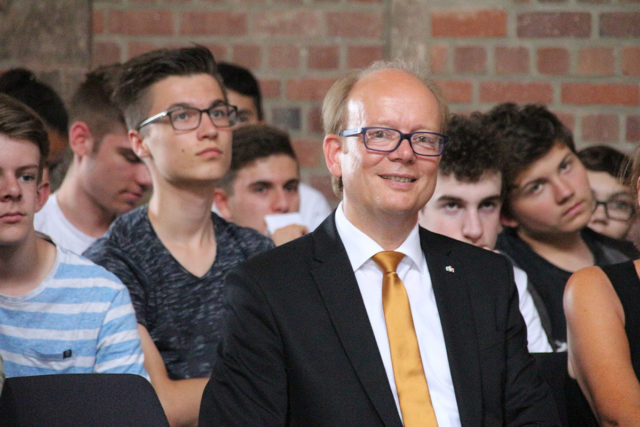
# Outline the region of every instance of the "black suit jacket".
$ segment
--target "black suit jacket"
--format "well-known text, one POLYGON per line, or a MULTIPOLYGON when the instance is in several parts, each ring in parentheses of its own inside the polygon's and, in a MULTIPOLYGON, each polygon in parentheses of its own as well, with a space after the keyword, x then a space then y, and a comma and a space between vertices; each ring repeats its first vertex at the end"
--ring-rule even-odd
MULTIPOLYGON (((223 341, 219 348, 211 379, 204 392, 200 416, 200 426, 295 426, 402 426, 355 276, 331 215, 316 231, 288 244, 257 256, 229 274, 226 281, 227 314, 223 341)), ((444 335, 460 418, 463 426, 559 425, 556 408, 547 386, 537 375, 533 360, 526 350, 526 329, 518 309, 518 299, 509 262, 502 256, 420 229, 421 244, 428 264, 444 335)))

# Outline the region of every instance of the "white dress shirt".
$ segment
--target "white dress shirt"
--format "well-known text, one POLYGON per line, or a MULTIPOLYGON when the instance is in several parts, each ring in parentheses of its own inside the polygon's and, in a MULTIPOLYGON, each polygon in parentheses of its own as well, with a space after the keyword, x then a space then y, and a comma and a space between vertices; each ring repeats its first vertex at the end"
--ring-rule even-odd
MULTIPOLYGON (((423 366, 427 380, 432 402, 439 427, 460 426, 459 414, 447 356, 444 338, 434 294, 426 261, 420 243, 417 223, 407 238, 395 251, 405 254, 397 268, 397 274, 404 283, 409 299, 423 366)), ((356 278, 398 410, 401 415, 396 388, 382 303, 382 272, 371 257, 384 249, 372 239, 353 225, 344 215, 341 202, 335 216, 337 231, 344 245, 356 278)))

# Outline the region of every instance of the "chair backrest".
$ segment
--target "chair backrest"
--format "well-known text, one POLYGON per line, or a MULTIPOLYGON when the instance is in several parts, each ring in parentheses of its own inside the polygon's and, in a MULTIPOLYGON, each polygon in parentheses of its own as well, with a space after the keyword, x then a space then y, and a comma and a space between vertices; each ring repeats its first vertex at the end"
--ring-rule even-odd
POLYGON ((7 378, 0 400, 0 426, 7 426, 129 426, 165 426, 169 425, 157 396, 151 384, 141 376, 128 374, 61 374, 36 376, 7 378))

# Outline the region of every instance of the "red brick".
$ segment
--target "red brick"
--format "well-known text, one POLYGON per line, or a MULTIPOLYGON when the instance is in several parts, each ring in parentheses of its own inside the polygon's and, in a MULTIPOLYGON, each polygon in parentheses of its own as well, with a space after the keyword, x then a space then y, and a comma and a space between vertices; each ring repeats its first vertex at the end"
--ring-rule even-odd
POLYGON ((630 142, 640 142, 640 115, 636 115, 634 116, 628 116, 626 122, 626 140, 630 142))
POLYGON ((640 12, 614 12, 610 13, 602 13, 600 16, 600 36, 611 37, 621 37, 625 38, 632 37, 640 37, 640 12))
MULTIPOLYGON (((158 49, 161 46, 148 42, 132 42, 128 44, 127 55, 129 59, 133 57, 152 50, 158 49)), ((162 46, 165 47, 167 46, 162 46)))
POLYGON ((269 48, 269 66, 274 69, 294 69, 298 67, 299 63, 299 56, 300 51, 299 47, 292 45, 275 45, 270 47, 269 48))
POLYGON ((117 43, 107 42, 94 42, 92 48, 91 57, 91 69, 101 65, 105 65, 114 63, 122 61, 121 55, 121 51, 120 47, 117 43))
POLYGON ((430 59, 430 69, 431 73, 436 74, 441 74, 447 72, 447 65, 449 53, 449 47, 446 45, 430 45, 430 51, 429 55, 430 59))
POLYGON ((569 51, 565 48, 541 48, 537 50, 537 68, 539 72, 543 74, 558 75, 566 74, 569 70, 570 63, 569 60, 569 51))
POLYGON ((595 114, 582 117, 582 137, 583 141, 603 143, 604 142, 614 142, 619 140, 619 117, 616 115, 603 115, 595 114))
POLYGON ((570 131, 575 132, 575 116, 571 113, 552 111, 558 118, 570 131))
POLYGON ((384 58, 384 50, 382 46, 349 46, 347 52, 347 66, 350 68, 364 68, 373 62, 384 58))
POLYGON ((172 16, 171 12, 164 10, 129 10, 125 11, 110 11, 107 20, 109 33, 132 35, 171 35, 174 33, 172 16))
POLYGON ((321 106, 317 105, 310 108, 307 117, 307 127, 309 132, 313 133, 317 133, 319 134, 323 133, 321 106))
POLYGON ((457 11, 434 11, 432 14, 431 24, 432 28, 432 36, 437 37, 461 37, 465 38, 480 37, 503 37, 507 35, 507 13, 502 10, 488 10, 466 11, 455 10, 457 11))
POLYGON ((330 78, 310 78, 306 79, 291 79, 287 81, 286 85, 287 99, 292 100, 322 100, 328 90, 335 80, 330 78))
POLYGON ((311 69, 334 69, 338 68, 339 62, 339 51, 337 46, 333 45, 329 46, 310 46, 308 49, 308 67, 311 69))
POLYGON ((456 73, 469 74, 477 74, 486 72, 487 53, 485 47, 457 47, 454 51, 454 70, 456 73))
POLYGON ((254 16, 254 23, 252 31, 259 35, 275 35, 293 37, 293 36, 316 37, 322 36, 322 21, 320 12, 293 10, 264 10, 254 16))
POLYGON ((181 15, 180 24, 180 34, 191 35, 213 35, 236 36, 241 36, 247 34, 247 14, 243 12, 210 12, 198 11, 196 12, 185 12, 181 15))
POLYGON ((372 38, 382 38, 384 30, 384 24, 381 13, 377 12, 327 12, 327 19, 328 36, 333 37, 335 36, 349 38, 361 38, 365 37, 372 38))
POLYGON ((482 82, 480 85, 480 102, 487 103, 500 103, 505 102, 528 103, 539 103, 548 104, 552 102, 553 98, 552 86, 548 83, 533 83, 511 82, 482 82))
POLYGON ((209 49, 212 53, 217 61, 221 61, 225 59, 226 59, 228 53, 228 49, 226 45, 215 44, 211 43, 203 43, 203 45, 209 49))
POLYGON ((599 76, 612 75, 614 72, 614 61, 613 48, 599 47, 582 48, 578 53, 577 73, 585 75, 599 76))
POLYGON ((470 103, 473 99, 473 84, 469 81, 437 80, 437 84, 448 103, 470 103))
POLYGON ((640 47, 627 47, 622 52, 622 72, 624 75, 635 76, 640 76, 640 47))
POLYGON ((529 62, 529 50, 524 47, 497 47, 495 53, 495 65, 497 74, 522 74, 529 73, 530 69, 529 62))
POLYGON ((259 83, 261 91, 263 98, 271 98, 269 99, 278 98, 281 96, 281 83, 279 80, 269 79, 259 79, 259 83))
POLYGON ((255 45, 235 45, 233 47, 232 62, 239 64, 250 69, 254 69, 259 67, 261 60, 261 54, 260 47, 255 45))
POLYGON ((92 16, 92 34, 96 35, 97 34, 102 34, 104 31, 104 11, 100 10, 94 10, 92 16))
POLYGON ((566 104, 581 105, 626 105, 630 106, 637 105, 640 101, 640 93, 638 85, 624 84, 601 84, 579 83, 566 83, 562 85, 561 93, 562 103, 566 104))
POLYGON ((532 12, 534 13, 522 13, 517 16, 517 33, 518 37, 530 38, 531 37, 575 37, 582 38, 589 37, 591 33, 591 15, 588 13, 572 13, 568 12, 548 13, 532 12))
POLYGON ((322 149, 322 143, 315 139, 292 139, 292 145, 293 147, 301 167, 315 167, 323 165, 324 159, 322 149))

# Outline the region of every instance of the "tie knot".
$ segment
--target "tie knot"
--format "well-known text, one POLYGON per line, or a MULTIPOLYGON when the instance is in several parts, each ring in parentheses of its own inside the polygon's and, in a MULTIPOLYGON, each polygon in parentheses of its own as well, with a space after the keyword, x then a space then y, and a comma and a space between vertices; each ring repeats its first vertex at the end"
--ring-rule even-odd
POLYGON ((393 251, 383 251, 374 255, 372 258, 383 272, 383 273, 396 272, 397 267, 400 262, 404 256, 402 253, 393 251))

